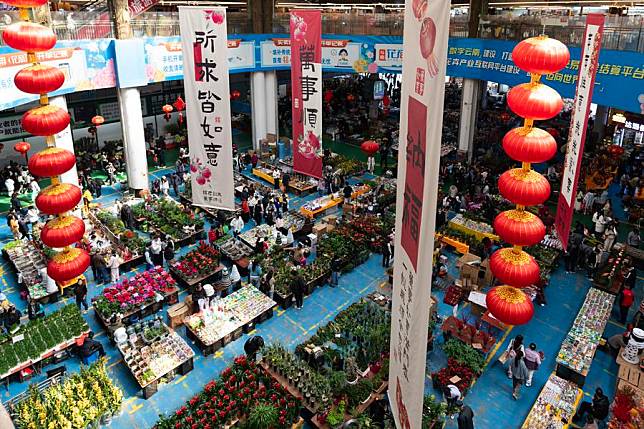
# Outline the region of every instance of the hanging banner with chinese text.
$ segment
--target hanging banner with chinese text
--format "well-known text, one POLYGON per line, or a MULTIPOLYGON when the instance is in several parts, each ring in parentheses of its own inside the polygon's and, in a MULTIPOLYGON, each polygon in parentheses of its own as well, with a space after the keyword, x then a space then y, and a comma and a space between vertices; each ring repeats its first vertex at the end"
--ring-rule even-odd
POLYGON ((594 88, 604 23, 604 14, 589 14, 587 18, 576 90, 570 127, 561 188, 558 200, 555 228, 565 250, 567 246, 573 214, 581 163, 585 141, 591 102, 594 88))
POLYGON ((436 0, 425 3, 423 7, 412 7, 415 1, 407 0, 404 21, 401 110, 398 170, 397 212, 396 217, 389 382, 389 397, 397 429, 421 429, 426 364, 426 339, 431 291, 431 279, 441 140, 450 7, 450 0, 436 0))
POLYGON ((234 210, 234 190, 231 122, 229 90, 227 34, 225 8, 216 8, 180 7, 179 12, 183 62, 187 125, 189 145, 192 199, 193 205, 234 210))
POLYGON ((292 98, 293 149, 293 168, 297 172, 318 178, 322 178, 322 58, 321 35, 321 14, 319 10, 294 10, 290 15, 292 98))

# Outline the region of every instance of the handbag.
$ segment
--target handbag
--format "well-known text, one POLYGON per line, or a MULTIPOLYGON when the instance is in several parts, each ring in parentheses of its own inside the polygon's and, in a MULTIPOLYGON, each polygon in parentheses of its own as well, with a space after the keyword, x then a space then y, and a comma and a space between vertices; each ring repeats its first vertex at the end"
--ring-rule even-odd
POLYGON ((501 354, 498 359, 499 362, 503 365, 505 365, 509 357, 509 351, 506 350, 506 351, 501 354))

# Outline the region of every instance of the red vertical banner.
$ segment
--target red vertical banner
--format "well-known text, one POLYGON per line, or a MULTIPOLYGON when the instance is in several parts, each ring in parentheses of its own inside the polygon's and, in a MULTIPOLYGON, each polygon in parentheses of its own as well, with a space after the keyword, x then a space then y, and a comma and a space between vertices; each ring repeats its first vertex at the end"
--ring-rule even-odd
POLYGON ((322 71, 321 24, 321 14, 319 10, 293 10, 290 14, 291 60, 292 100, 293 146, 293 168, 297 172, 318 178, 322 178, 322 71))
POLYGON ((567 248, 578 184, 580 168, 586 136, 588 121, 600 51, 604 24, 604 14, 589 14, 586 21, 586 25, 582 48, 576 91, 569 133, 561 187, 556 214, 555 226, 559 237, 564 249, 567 248))

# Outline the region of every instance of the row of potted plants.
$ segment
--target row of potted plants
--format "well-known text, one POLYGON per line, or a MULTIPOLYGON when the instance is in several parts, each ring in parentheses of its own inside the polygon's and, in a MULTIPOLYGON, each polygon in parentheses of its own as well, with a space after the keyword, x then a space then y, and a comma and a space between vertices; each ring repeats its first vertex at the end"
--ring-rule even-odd
POLYGON ((387 242, 392 229, 392 225, 386 225, 382 218, 374 216, 360 216, 351 220, 350 226, 356 233, 364 235, 366 239, 366 244, 372 252, 381 253, 384 246, 387 242))
POLYGON ((89 367, 81 367, 80 372, 72 375, 59 384, 53 384, 48 388, 41 392, 35 385, 31 385, 24 400, 19 403, 13 411, 16 417, 15 421, 19 429, 56 428, 86 428, 100 421, 104 424, 108 424, 113 416, 120 412, 123 394, 119 388, 115 386, 106 371, 104 358, 89 367))
POLYGON ((0 337, 0 375, 8 373, 13 368, 30 360, 36 361, 44 354, 60 344, 73 340, 89 329, 79 310, 75 305, 71 304, 42 318, 38 318, 20 326, 18 330, 10 335, 6 334, 0 337), (22 335, 24 336, 22 340, 14 342, 12 340, 22 335))
POLYGON ((144 230, 148 229, 150 225, 177 240, 185 238, 189 235, 184 231, 184 227, 188 227, 192 228, 196 231, 202 230, 204 225, 203 220, 195 217, 193 211, 184 211, 181 206, 174 202, 164 199, 158 199, 160 200, 146 201, 138 204, 132 207, 134 215, 138 218, 143 218, 146 222, 140 227, 144 230))
POLYGON ((112 214, 109 211, 103 210, 97 213, 96 217, 119 241, 123 248, 127 248, 131 254, 136 256, 144 253, 146 245, 145 241, 135 232, 126 228, 122 220, 112 214))
POLYGON ((253 361, 248 361, 244 355, 234 359, 233 365, 225 369, 217 380, 213 380, 206 385, 203 391, 196 395, 170 416, 161 416, 154 428, 159 429, 172 429, 195 428, 212 429, 235 425, 241 428, 256 429, 286 429, 299 419, 301 400, 292 395, 260 366, 253 361))
POLYGON ((186 281, 203 277, 215 271, 219 265, 220 259, 220 252, 213 246, 203 241, 201 241, 196 249, 192 250, 182 257, 171 263, 174 269, 176 274, 186 281))
POLYGON ((450 315, 443 323, 441 328, 443 333, 446 338, 453 337, 468 345, 479 344, 483 353, 487 353, 492 348, 496 342, 495 338, 490 332, 482 331, 480 321, 475 325, 470 324, 466 318, 460 319, 450 315))
POLYGON ((176 289, 176 282, 162 267, 158 266, 142 273, 138 273, 131 278, 125 278, 120 282, 113 286, 107 287, 103 290, 102 295, 98 297, 94 300, 94 306, 97 312, 106 320, 116 313, 120 313, 125 314, 137 307, 142 307, 156 301, 158 292, 168 294, 176 289))

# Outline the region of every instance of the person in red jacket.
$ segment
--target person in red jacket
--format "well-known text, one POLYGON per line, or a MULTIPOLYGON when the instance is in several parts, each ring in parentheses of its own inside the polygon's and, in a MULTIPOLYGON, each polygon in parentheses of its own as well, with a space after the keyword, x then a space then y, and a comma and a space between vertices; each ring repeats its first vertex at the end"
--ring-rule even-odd
POLYGON ((624 285, 624 287, 620 293, 620 299, 619 303, 620 307, 620 321, 622 324, 626 324, 629 310, 632 305, 634 301, 634 295, 630 285, 624 285))

